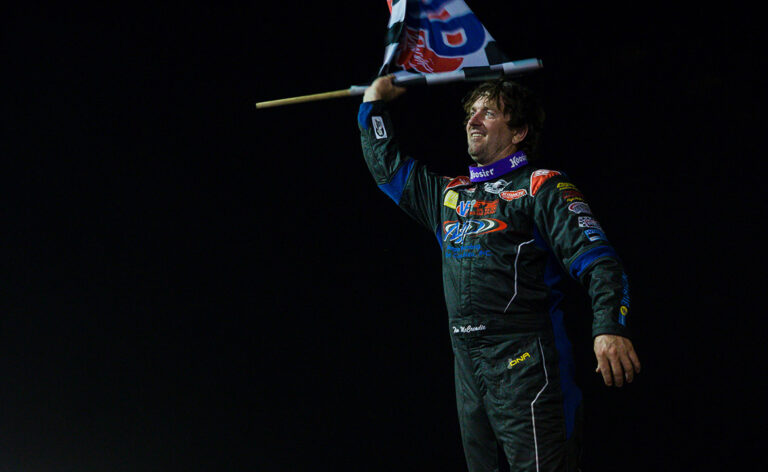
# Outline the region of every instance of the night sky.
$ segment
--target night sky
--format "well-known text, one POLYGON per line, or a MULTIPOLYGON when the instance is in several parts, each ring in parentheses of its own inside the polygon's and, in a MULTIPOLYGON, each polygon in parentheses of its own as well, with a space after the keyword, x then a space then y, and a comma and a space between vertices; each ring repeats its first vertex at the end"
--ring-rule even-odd
MULTIPOLYGON (((455 410, 452 365, 436 240, 377 189, 362 159, 356 121, 359 96, 257 111, 254 102, 369 84, 381 64, 388 12, 384 0, 337 2, 275 2, 116 4, 86 7, 27 4, 3 11, 0 41, 3 80, 2 149, 0 344, 0 471, 124 471, 465 470, 455 410)), ((566 307, 587 409, 585 471, 734 470, 763 446, 763 411, 764 261, 764 156, 758 140, 766 128, 761 24, 756 14, 733 7, 636 2, 595 6, 476 0, 467 2, 511 59, 541 58, 545 68, 520 80, 540 94, 547 112, 542 166, 565 171, 583 192, 625 264, 632 290, 635 345, 645 369, 631 386, 609 390, 593 372, 588 298, 574 281, 566 307)), ((460 103, 470 83, 410 89, 394 106, 404 149, 445 175, 465 174, 468 163, 460 103)))

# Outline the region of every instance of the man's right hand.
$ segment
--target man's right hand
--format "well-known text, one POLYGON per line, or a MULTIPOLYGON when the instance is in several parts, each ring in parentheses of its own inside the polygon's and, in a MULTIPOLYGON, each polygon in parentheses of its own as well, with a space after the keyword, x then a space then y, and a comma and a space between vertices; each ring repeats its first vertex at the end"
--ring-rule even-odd
POLYGON ((377 78, 366 90, 363 97, 363 102, 375 101, 376 100, 390 101, 403 94, 407 90, 403 87, 397 86, 393 84, 394 76, 390 75, 377 78))

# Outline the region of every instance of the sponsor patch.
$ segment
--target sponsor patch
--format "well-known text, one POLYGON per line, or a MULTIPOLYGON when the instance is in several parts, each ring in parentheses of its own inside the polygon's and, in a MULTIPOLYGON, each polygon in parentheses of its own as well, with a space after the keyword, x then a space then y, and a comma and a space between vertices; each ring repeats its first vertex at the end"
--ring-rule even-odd
POLYGON ((487 169, 479 168, 470 168, 470 178, 473 180, 479 180, 493 178, 494 176, 495 169, 491 168, 487 169))
POLYGON ((494 182, 488 182, 484 184, 484 190, 489 193, 496 194, 498 195, 508 184, 508 182, 502 179, 500 179, 494 182))
POLYGON ((443 224, 444 241, 450 241, 456 244, 462 244, 465 238, 471 236, 476 236, 502 230, 506 228, 507 224, 501 220, 493 219, 471 219, 464 221, 445 221, 443 224))
POLYGON ((573 202, 568 205, 568 209, 572 212, 578 214, 584 214, 591 215, 592 213, 590 208, 587 203, 581 202, 573 202))
POLYGON ((460 216, 487 216, 495 213, 498 208, 498 200, 492 202, 476 200, 459 202, 458 207, 455 209, 460 216))
POLYGON ((509 157, 509 164, 512 168, 516 168, 522 165, 527 164, 527 156, 523 151, 519 151, 509 157))
POLYGON ((527 189, 518 189, 520 190, 508 191, 503 191, 499 194, 501 198, 507 201, 510 201, 521 198, 527 195, 527 189))
POLYGON ((579 216, 578 219, 578 223, 580 227, 591 228, 597 229, 603 231, 600 225, 594 218, 586 216, 579 216))
POLYGON ((461 216, 467 216, 468 214, 475 202, 475 200, 470 200, 472 201, 465 201, 459 202, 457 207, 455 208, 457 213, 461 216))
POLYGON ((622 286, 623 284, 622 293, 622 297, 620 311, 619 323, 622 325, 626 325, 626 317, 628 313, 630 305, 630 296, 629 291, 628 280, 626 274, 622 274, 622 286))
POLYGON ((445 246, 445 257, 448 259, 457 259, 472 258, 485 257, 491 254, 490 250, 482 249, 481 244, 469 244, 471 245, 455 246, 445 246))
POLYGON ((561 175, 561 173, 557 171, 545 169, 540 169, 535 171, 531 174, 530 183, 530 192, 531 196, 535 196, 542 184, 551 178, 557 175, 561 175))
POLYGON ((513 368, 513 367, 531 357, 529 353, 527 352, 516 358, 511 358, 507 360, 507 369, 509 369, 513 368))
POLYGON ((575 201, 582 202, 584 201, 584 196, 580 191, 576 190, 568 190, 562 192, 562 197, 565 201, 571 202, 575 201))
POLYGON ((520 167, 528 164, 526 155, 523 151, 519 151, 503 159, 486 166, 469 166, 469 173, 470 177, 473 182, 480 182, 493 180, 497 177, 508 173, 520 167))
POLYGON ((372 121, 374 132, 377 139, 383 139, 387 138, 387 133, 384 124, 383 119, 379 116, 372 116, 372 121))
POLYGON ((450 190, 445 194, 444 202, 444 206, 454 209, 456 209, 459 195, 456 191, 450 190))
POLYGON ((567 182, 562 182, 557 184, 557 189, 560 190, 578 190, 576 186, 574 184, 567 182))
POLYGON ((607 238, 604 233, 600 230, 592 228, 589 228, 584 230, 585 235, 589 238, 590 241, 596 241, 598 240, 607 241, 607 238))

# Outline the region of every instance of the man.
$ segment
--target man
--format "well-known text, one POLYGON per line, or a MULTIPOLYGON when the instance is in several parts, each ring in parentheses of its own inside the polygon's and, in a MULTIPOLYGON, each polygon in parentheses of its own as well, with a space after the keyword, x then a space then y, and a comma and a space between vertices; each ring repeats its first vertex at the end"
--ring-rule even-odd
POLYGON ((572 353, 557 306, 562 296, 553 286, 566 273, 583 283, 591 297, 594 316, 592 328, 597 369, 608 386, 631 382, 641 366, 630 339, 627 324, 630 303, 627 280, 620 261, 579 190, 561 172, 538 168, 528 163, 535 155, 545 114, 532 94, 524 87, 504 79, 483 83, 465 101, 468 153, 475 163, 469 170, 469 177, 446 178, 434 174, 399 150, 394 129, 386 105, 405 91, 393 84, 391 77, 380 77, 366 90, 358 117, 365 160, 379 187, 410 215, 437 235, 442 251, 444 287, 455 366, 456 397, 464 449, 470 472, 498 470, 497 442, 501 446, 513 471, 577 471, 579 451, 579 423, 581 395, 573 380, 572 353))

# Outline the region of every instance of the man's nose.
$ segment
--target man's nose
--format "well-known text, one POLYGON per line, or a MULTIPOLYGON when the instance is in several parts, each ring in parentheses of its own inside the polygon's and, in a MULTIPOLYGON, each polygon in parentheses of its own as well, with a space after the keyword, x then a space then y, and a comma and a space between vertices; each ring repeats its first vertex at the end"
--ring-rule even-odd
POLYGON ((471 115, 469 121, 468 119, 468 124, 473 126, 477 126, 482 124, 482 121, 480 117, 481 115, 481 111, 478 111, 471 115))

